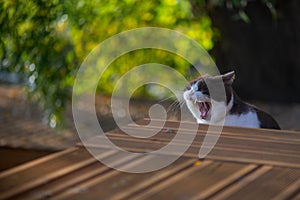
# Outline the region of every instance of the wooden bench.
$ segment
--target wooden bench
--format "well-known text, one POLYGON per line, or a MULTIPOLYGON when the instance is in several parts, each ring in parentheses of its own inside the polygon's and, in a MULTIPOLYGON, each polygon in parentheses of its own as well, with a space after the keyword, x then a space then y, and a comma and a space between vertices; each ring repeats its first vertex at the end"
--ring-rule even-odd
MULTIPOLYGON (((60 199, 167 199, 250 199, 300 199, 300 132, 292 131, 284 131, 261 129, 252 129, 233 127, 224 127, 217 144, 205 159, 199 160, 198 153, 208 126, 200 124, 195 139, 184 155, 170 165, 160 170, 147 173, 125 173, 107 167, 90 155, 83 145, 79 144, 75 147, 58 152, 0 173, 0 199, 43 199, 47 198, 60 199)), ((151 127, 143 127, 130 124, 124 128, 128 131, 140 132, 142 133, 151 130, 161 130, 155 136, 145 139, 131 137, 117 129, 106 134, 112 142, 126 150, 137 152, 149 152, 160 148, 170 142, 178 130, 179 122, 173 121, 167 121, 162 130, 158 129, 159 120, 154 120, 151 127)), ((104 136, 98 136, 87 141, 88 146, 94 150, 99 158, 110 160, 121 166, 134 166, 147 161, 147 156, 130 156, 126 157, 120 152, 101 144, 104 136)), ((192 124, 188 122, 180 122, 185 124, 185 134, 190 134, 194 131, 188 128, 192 124)), ((139 122, 142 126, 148 124, 150 120, 146 119, 139 122)), ((159 155, 162 159, 172 155, 166 153, 159 155)), ((186 140, 182 137, 182 144, 186 140)))

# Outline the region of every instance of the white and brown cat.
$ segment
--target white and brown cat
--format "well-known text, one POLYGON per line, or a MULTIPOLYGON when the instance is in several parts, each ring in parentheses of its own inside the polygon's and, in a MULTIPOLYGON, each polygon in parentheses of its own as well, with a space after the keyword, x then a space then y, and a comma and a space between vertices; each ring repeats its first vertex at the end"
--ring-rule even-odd
POLYGON ((249 104, 241 100, 236 94, 232 88, 232 84, 235 78, 235 73, 234 71, 218 76, 213 76, 205 75, 198 78, 190 82, 186 87, 184 91, 183 96, 187 106, 197 121, 197 123, 211 124, 212 101, 218 101, 212 98, 210 94, 207 86, 207 82, 213 83, 214 80, 221 79, 224 84, 225 91, 226 95, 226 102, 222 102, 226 108, 225 107, 226 112, 224 125, 233 126, 247 127, 254 128, 261 128, 280 129, 278 123, 268 114, 252 105, 249 104))

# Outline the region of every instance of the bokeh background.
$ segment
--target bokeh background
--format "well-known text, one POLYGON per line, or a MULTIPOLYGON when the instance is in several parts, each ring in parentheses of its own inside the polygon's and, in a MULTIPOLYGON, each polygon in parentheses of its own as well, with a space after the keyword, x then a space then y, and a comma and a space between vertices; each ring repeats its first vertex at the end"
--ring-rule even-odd
MULTIPOLYGON (((72 115, 70 109, 72 86, 79 66, 94 47, 109 37, 126 30, 149 26, 169 28, 184 33, 198 42, 208 51, 222 73, 232 70, 236 70, 235 90, 243 99, 255 104, 272 114, 284 129, 300 130, 300 87, 298 76, 300 69, 300 2, 296 0, 158 0, 151 1, 133 0, 67 0, 10 0, 0 2, 0 117, 1 121, 0 143, 1 147, 16 147, 25 149, 58 150, 73 145, 78 141, 72 122, 72 115)), ((196 75, 193 66, 180 57, 161 50, 146 49, 129 53, 116 60, 105 73, 98 85, 97 108, 101 124, 108 130, 115 127, 110 111, 110 101, 109 97, 118 78, 135 66, 152 62, 164 64, 173 67, 189 79, 196 75)), ((131 110, 134 120, 147 116, 149 106, 155 101, 166 98, 165 94, 150 87, 144 87, 135 92, 131 110)))

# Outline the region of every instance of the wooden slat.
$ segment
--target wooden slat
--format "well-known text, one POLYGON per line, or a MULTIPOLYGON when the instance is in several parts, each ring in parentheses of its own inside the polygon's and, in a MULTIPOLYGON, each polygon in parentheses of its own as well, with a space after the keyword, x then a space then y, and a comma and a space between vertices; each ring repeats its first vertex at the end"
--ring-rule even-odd
MULTIPOLYGON (((269 141, 257 141, 234 138, 225 138, 221 135, 217 144, 206 158, 228 161, 240 162, 275 165, 279 166, 294 167, 300 168, 300 145, 285 143, 281 144, 277 142, 269 141)), ((112 142, 118 146, 127 150, 139 152, 148 152, 160 149, 161 148, 169 143, 162 134, 156 138, 148 139, 142 139, 130 137, 125 134, 121 135, 108 134, 108 135, 112 142)), ((201 145, 201 141, 194 141, 184 155, 189 157, 198 158, 198 153, 201 145)), ((106 146, 103 142, 103 136, 98 136, 88 141, 86 145, 92 147, 102 147, 111 148, 110 146, 106 146)), ((177 150, 184 146, 185 142, 183 140, 173 144, 173 152, 164 152, 164 154, 174 155, 178 154, 177 150)), ((197 136, 198 140, 203 140, 203 136, 197 136)), ((142 128, 140 132, 144 131, 142 128)))
MULTIPOLYGON (((119 192, 115 194, 110 197, 112 199, 126 199, 140 191, 143 191, 148 188, 163 180, 165 180, 173 175, 177 174, 186 169, 187 169, 193 165, 193 164, 198 163, 198 165, 202 165, 202 167, 210 163, 210 161, 208 161, 197 163, 200 162, 193 159, 182 158, 178 160, 175 163, 163 170, 156 172, 146 174, 148 177, 139 177, 140 175, 136 176, 136 179, 133 179, 134 174, 129 176, 128 173, 125 178, 133 180, 130 185, 131 185, 131 187, 125 190, 121 188, 123 190, 119 190, 119 192)), ((110 180, 110 184, 114 182, 114 180, 110 180)), ((161 159, 164 159, 163 155, 161 159)))
MULTIPOLYGON (((274 130, 249 129, 249 128, 224 127, 224 129, 233 129, 233 132, 223 132, 220 137, 214 149, 210 154, 208 158, 226 160, 245 162, 252 162, 260 164, 269 164, 281 166, 300 167, 300 133, 293 131, 289 132, 274 130)), ((178 129, 179 122, 166 121, 163 129, 159 133, 152 137, 145 139, 132 138, 119 130, 113 131, 107 134, 116 144, 125 149, 139 152, 156 150, 168 144, 174 137, 178 129)), ((151 132, 158 132, 161 127, 155 127, 155 123, 161 124, 161 120, 153 120, 154 126, 150 127, 131 125, 127 127, 122 127, 129 133, 135 133, 135 135, 146 135, 151 132)), ((193 143, 185 155, 188 155, 194 157, 198 156, 198 152, 206 132, 202 130, 208 127, 200 125, 200 127, 193 143)), ((181 144, 174 144, 179 146, 186 143, 185 134, 190 134, 195 130, 191 130, 190 122, 183 122, 184 126, 184 132, 179 139, 178 143, 183 143, 181 144)), ((94 147, 101 143, 94 140, 88 144, 94 147)), ((148 120, 143 120, 137 123, 147 125, 150 121, 148 120)))
MULTIPOLYGON (((238 127, 232 126, 223 126, 223 132, 225 133, 238 134, 250 134, 250 133, 258 136, 261 134, 272 136, 285 136, 283 135, 288 134, 292 137, 294 137, 298 138, 300 134, 300 131, 288 130, 267 129, 255 128, 238 127)), ((198 130, 206 132, 208 129, 209 125, 205 124, 196 124, 195 122, 185 121, 162 120, 158 119, 152 119, 151 124, 153 126, 148 126, 149 122, 150 124, 150 119, 146 118, 136 122, 135 124, 128 124, 128 126, 137 126, 160 127, 162 123, 163 122, 164 122, 164 126, 167 127, 177 129, 180 125, 183 127, 190 127, 194 126, 198 127, 198 130)))
POLYGON ((246 175, 254 171, 258 168, 258 165, 250 164, 239 170, 237 171, 222 180, 217 182, 213 185, 207 189, 200 192, 192 198, 196 200, 199 199, 205 199, 212 196, 213 195, 217 192, 221 190, 231 184, 241 179, 246 175))
MULTIPOLYGON (((222 135, 231 135, 248 137, 263 138, 267 138, 267 139, 271 138, 290 141, 299 141, 300 139, 300 131, 285 130, 265 129, 247 128, 243 127, 223 126, 222 133, 222 135), (288 134, 288 137, 285 136, 288 134)), ((204 124, 199 124, 199 125, 192 122, 182 121, 180 121, 182 122, 166 120, 164 124, 164 128, 176 131, 178 130, 180 123, 183 128, 183 130, 187 133, 196 131, 193 129, 188 127, 198 127, 197 133, 206 133, 208 129, 208 125, 204 124)), ((148 119, 144 119, 139 121, 134 124, 129 124, 128 127, 133 127, 146 128, 145 125, 146 125, 151 121, 148 119)), ((161 123, 161 120, 156 119, 152 119, 152 126, 146 126, 149 128, 162 128, 160 127, 161 123)))
MULTIPOLYGON (((278 152, 283 152, 291 154, 292 153, 298 155, 300 151, 300 142, 294 141, 284 141, 268 139, 248 138, 244 137, 236 136, 221 135, 218 140, 217 146, 225 146, 230 147, 241 148, 245 149, 245 148, 254 150, 259 148, 260 149, 278 152)), ((176 133, 167 133, 163 131, 159 131, 156 135, 146 139, 137 139, 143 142, 143 140, 148 141, 157 141, 170 142, 174 137, 176 133)), ((105 135, 111 138, 119 138, 131 138, 125 133, 119 130, 113 130, 105 135)), ((134 132, 144 134, 142 133, 152 132, 153 130, 144 129, 138 128, 140 129, 125 128, 126 132, 129 133, 134 132)), ((194 139, 194 144, 198 144, 201 145, 206 134, 197 134, 194 139)), ((176 138, 180 142, 185 143, 189 140, 186 139, 186 134, 182 134, 181 137, 176 138)))
POLYGON ((300 179, 298 179, 298 180, 294 182, 287 187, 273 198, 273 200, 276 200, 289 199, 295 195, 300 192, 300 179))
MULTIPOLYGON (((0 180, 0 199, 10 198, 11 197, 19 194, 33 188, 48 182, 59 177, 72 172, 78 169, 91 164, 98 161, 93 157, 84 149, 77 149, 76 151, 65 154, 59 157, 54 158, 47 162, 43 162, 34 166, 34 167, 24 170, 10 176, 5 177, 0 180)), ((99 154, 98 157, 106 157, 111 155, 116 152, 112 150, 109 151, 105 150, 98 150, 99 154)))
POLYGON ((81 148, 76 148, 76 150, 75 151, 71 151, 61 156, 56 156, 52 159, 45 159, 45 161, 36 163, 31 167, 24 167, 24 169, 22 169, 22 165, 20 168, 23 170, 19 170, 15 173, 9 173, 9 176, 4 176, 4 177, 0 179, 0 194, 13 186, 17 186, 17 184, 15 183, 22 182, 29 182, 38 177, 40 177, 50 171, 54 171, 60 169, 69 165, 77 162, 81 160, 87 159, 91 158, 90 157, 89 153, 85 150, 81 148), (12 180, 16 180, 15 182, 12 180))
POLYGON ((286 191, 289 187, 293 187, 293 185, 299 180, 300 176, 300 170, 284 168, 279 168, 275 167, 273 168, 245 186, 226 198, 232 200, 238 200, 242 199, 247 200, 252 200, 254 199, 259 200, 272 199, 278 197, 281 193, 286 191))
POLYGON ((261 167, 254 172, 244 177, 235 183, 223 190, 218 192, 214 196, 209 199, 213 200, 217 200, 228 199, 228 197, 235 193, 253 181, 267 172, 272 169, 272 166, 265 165, 261 167))
POLYGON ((294 194, 296 195, 290 198, 292 200, 300 200, 300 192, 299 190, 297 194, 294 194))
MULTIPOLYGON (((218 150, 222 149, 230 151, 234 150, 238 152, 252 153, 254 154, 256 153, 258 157, 263 157, 263 155, 274 155, 275 161, 279 157, 287 157, 282 160, 286 160, 289 158, 296 159, 295 161, 299 160, 300 156, 298 151, 294 150, 294 151, 288 149, 289 145, 284 146, 287 149, 276 149, 276 145, 268 147, 268 144, 264 144, 267 146, 249 146, 249 143, 245 142, 245 144, 239 143, 231 145, 226 143, 218 142, 214 149, 218 150)), ((145 152, 156 150, 168 144, 168 142, 161 139, 149 140, 143 140, 126 137, 109 137, 111 141, 112 141, 117 145, 123 148, 130 150, 141 152, 145 152)), ((193 157, 197 156, 197 152, 201 146, 201 142, 194 141, 187 152, 187 154, 192 154, 193 157)), ((103 138, 102 136, 95 138, 86 145, 94 147, 104 146, 102 142, 103 138)), ((175 142, 171 145, 173 145, 175 149, 179 149, 180 146, 184 146, 185 145, 184 141, 183 143, 175 142)), ((176 154, 176 150, 169 153, 172 154, 176 154)), ((291 149, 294 147, 290 145, 291 149)), ((225 141, 220 139, 219 141, 225 141)), ((299 148, 297 145, 295 148, 299 148)), ((108 148, 110 146, 105 146, 108 148)), ((167 153, 169 152, 164 152, 167 153)))
MULTIPOLYGON (((60 199, 74 199, 78 197, 82 194, 88 191, 90 193, 88 194, 93 194, 90 190, 89 188, 98 183, 100 183, 115 176, 119 172, 116 170, 112 170, 100 176, 98 176, 81 184, 77 185, 69 190, 67 190, 56 196, 55 195, 55 199, 59 200, 60 199), (73 195, 77 195, 73 197, 69 197, 73 195)), ((140 156, 136 155, 130 155, 125 157, 122 153, 119 155, 123 156, 118 160, 114 159, 116 164, 117 163, 123 167, 129 167, 135 164, 135 163, 139 164, 139 161, 144 159, 146 158, 140 158, 140 156), (141 159, 136 159, 139 158, 141 159)), ((100 191, 102 192, 101 188, 100 191)))
MULTIPOLYGON (((105 173, 98 176, 92 177, 89 179, 87 179, 87 180, 72 186, 72 188, 67 188, 54 196, 54 198, 58 200, 61 199, 75 199, 76 197, 86 193, 87 192, 90 194, 92 192, 89 187, 90 187, 98 182, 101 182, 113 177, 114 176, 119 172, 115 170, 110 170, 105 173)), ((124 165, 124 161, 127 165, 129 160, 134 162, 134 159, 138 157, 133 155, 132 155, 128 157, 126 157, 121 159, 121 162, 120 162, 116 160, 116 162, 123 163, 124 165)), ((101 192, 102 192, 101 188, 99 188, 101 192)))
POLYGON ((226 163, 214 162, 200 169, 199 166, 194 166, 183 172, 171 177, 167 180, 150 188, 146 191, 143 191, 135 196, 130 199, 198 199, 207 198, 215 192, 219 190, 248 173, 254 170, 257 167, 253 165, 248 165, 232 163, 226 163))
MULTIPOLYGON (((238 133, 226 132, 224 130, 220 133, 222 134, 211 132, 210 134, 213 136, 221 135, 221 136, 229 138, 237 138, 246 140, 261 141, 268 141, 288 143, 295 144, 300 144, 300 135, 296 134, 291 135, 289 134, 277 134, 273 135, 261 133, 262 134, 254 134, 258 132, 253 131, 253 133, 242 132, 238 133)), ((157 127, 143 127, 133 126, 129 126, 127 127, 123 127, 123 128, 126 132, 127 133, 132 133, 138 134, 142 136, 148 133, 156 131, 156 133, 162 132, 163 133, 167 133, 167 135, 176 135, 178 128, 173 128, 166 126, 161 130, 157 127), (142 130, 146 131, 141 133, 141 129, 142 130)), ((207 133, 207 131, 198 129, 196 133, 194 132, 196 131, 191 128, 189 129, 185 128, 187 129, 181 130, 185 133, 182 135, 188 135, 205 136, 207 133)), ((120 133, 120 130, 117 129, 115 130, 110 131, 110 133, 120 133)))
MULTIPOLYGON (((117 199, 128 199, 129 196, 139 191, 144 191, 148 187, 155 184, 160 181, 166 179, 171 176, 178 173, 183 170, 192 166, 195 161, 194 159, 187 159, 181 158, 171 165, 161 170, 148 173, 126 173, 117 171, 113 171, 102 176, 97 177, 91 180, 76 186, 76 189, 66 191, 60 195, 55 197, 55 199, 117 199), (82 192, 77 192, 79 190, 82 192)), ((135 165, 146 164, 151 164, 151 156, 145 156, 137 159, 124 166, 130 167, 134 167, 135 165)), ((200 165, 204 166, 211 161, 206 161, 200 165)), ((161 156, 161 159, 165 159, 165 156, 161 156)))
POLYGON ((104 173, 111 169, 99 163, 101 162, 97 162, 80 169, 73 172, 60 177, 46 184, 43 184, 23 193, 20 194, 13 197, 14 200, 27 200, 25 199, 31 200, 44 199, 52 197, 72 187, 73 187, 82 182, 92 178, 103 173, 104 173))
POLYGON ((45 162, 69 153, 77 150, 79 148, 77 147, 73 147, 60 152, 54 153, 51 154, 35 160, 24 164, 20 165, 8 170, 4 171, 0 173, 0 179, 14 174, 27 169, 34 166, 45 162))
MULTIPOLYGON (((21 199, 26 199, 30 200, 37 199, 42 199, 52 197, 58 198, 56 196, 72 187, 77 187, 77 185, 86 181, 88 182, 92 179, 96 177, 101 177, 106 176, 106 173, 109 174, 117 172, 112 169, 107 167, 99 162, 95 162, 90 165, 82 167, 77 170, 63 176, 61 176, 56 179, 50 181, 46 184, 37 186, 37 187, 31 189, 31 190, 14 197, 14 200, 21 199)), ((134 158, 138 156, 128 157, 124 157, 124 154, 121 152, 117 152, 109 156, 108 152, 106 157, 102 157, 103 160, 110 161, 116 165, 122 165, 132 161, 133 157, 134 158)))

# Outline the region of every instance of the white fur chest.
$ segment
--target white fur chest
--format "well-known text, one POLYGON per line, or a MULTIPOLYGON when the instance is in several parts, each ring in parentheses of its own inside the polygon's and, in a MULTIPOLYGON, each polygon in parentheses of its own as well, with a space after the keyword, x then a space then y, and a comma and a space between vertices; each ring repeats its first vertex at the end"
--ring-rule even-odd
POLYGON ((232 115, 232 114, 227 115, 225 119, 225 124, 223 125, 232 126, 237 126, 253 128, 260 128, 260 122, 258 118, 256 113, 254 112, 247 112, 249 113, 239 114, 241 115, 236 114, 232 115))

